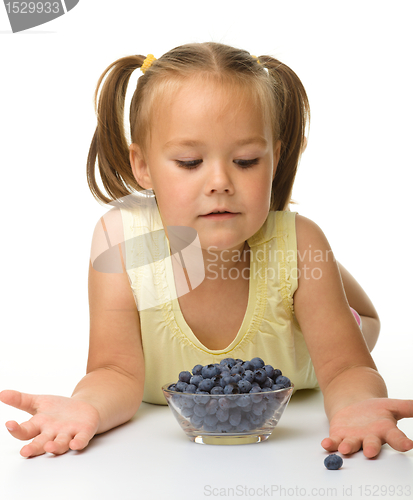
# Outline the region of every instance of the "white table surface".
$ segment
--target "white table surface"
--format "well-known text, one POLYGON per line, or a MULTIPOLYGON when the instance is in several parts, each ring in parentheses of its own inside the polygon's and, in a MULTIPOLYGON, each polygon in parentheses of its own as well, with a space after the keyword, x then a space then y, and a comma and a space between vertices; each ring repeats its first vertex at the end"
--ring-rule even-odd
MULTIPOLYGON (((222 446, 195 444, 186 437, 168 408, 144 403, 131 421, 104 434, 95 437, 85 451, 71 452, 61 456, 45 455, 31 459, 24 459, 19 454, 22 443, 12 438, 3 427, 0 432, 0 500, 39 499, 80 500, 139 499, 169 499, 192 500, 208 498, 354 498, 413 498, 413 452, 399 453, 385 445, 378 459, 368 460, 360 452, 344 460, 342 470, 330 471, 322 465, 327 454, 320 445, 321 440, 328 435, 328 424, 324 413, 321 393, 314 391, 299 391, 293 396, 278 425, 267 441, 250 445, 222 446), (389 486, 395 486, 395 491, 392 497, 389 486)), ((5 405, 1 405, 0 418, 7 420, 10 413, 5 405)), ((411 421, 406 421, 408 429, 402 429, 411 435, 411 421)))

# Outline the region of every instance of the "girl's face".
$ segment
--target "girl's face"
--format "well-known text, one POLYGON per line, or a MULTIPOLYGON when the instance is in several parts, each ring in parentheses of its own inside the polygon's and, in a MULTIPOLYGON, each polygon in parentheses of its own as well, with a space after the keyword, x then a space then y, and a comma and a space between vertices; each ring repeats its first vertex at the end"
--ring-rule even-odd
POLYGON ((258 231, 268 216, 270 201, 271 187, 279 157, 280 143, 274 147, 271 127, 266 123, 260 110, 249 96, 220 87, 215 83, 194 81, 181 87, 172 100, 164 99, 154 114, 149 145, 144 155, 136 144, 131 145, 131 165, 136 179, 143 188, 154 190, 164 226, 185 226, 194 228, 198 234, 202 248, 214 252, 225 250, 241 250, 246 240, 258 231), (231 213, 220 215, 208 215, 215 211, 226 211, 231 213))

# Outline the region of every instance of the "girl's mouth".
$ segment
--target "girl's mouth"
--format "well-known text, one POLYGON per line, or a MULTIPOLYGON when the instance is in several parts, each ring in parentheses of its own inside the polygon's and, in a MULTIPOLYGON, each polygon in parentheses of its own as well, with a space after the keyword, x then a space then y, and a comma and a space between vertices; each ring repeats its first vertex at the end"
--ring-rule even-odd
POLYGON ((233 218, 239 214, 237 213, 228 212, 225 212, 221 213, 211 213, 204 215, 200 216, 207 219, 216 220, 224 220, 233 218))

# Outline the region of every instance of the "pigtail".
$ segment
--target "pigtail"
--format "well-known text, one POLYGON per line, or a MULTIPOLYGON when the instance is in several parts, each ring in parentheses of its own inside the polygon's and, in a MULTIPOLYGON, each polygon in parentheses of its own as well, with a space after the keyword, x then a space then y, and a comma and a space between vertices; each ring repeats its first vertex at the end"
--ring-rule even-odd
POLYGON ((143 189, 137 184, 132 172, 129 159, 129 148, 126 140, 124 126, 124 105, 128 82, 133 71, 142 66, 145 56, 137 55, 119 59, 110 65, 101 76, 98 82, 94 98, 95 110, 99 121, 90 146, 87 162, 87 179, 89 188, 96 199, 107 203, 113 200, 121 198, 131 194, 133 190, 143 189), (111 198, 106 197, 99 188, 96 181, 95 170, 96 158, 98 162, 98 167, 104 188, 111 198), (103 85, 98 102, 98 92, 104 78, 108 74, 103 85))
POLYGON ((307 95, 303 85, 298 77, 290 68, 279 61, 269 56, 260 56, 259 61, 268 71, 273 83, 273 88, 275 95, 279 124, 278 137, 281 141, 281 153, 275 177, 272 185, 271 202, 271 210, 286 210, 291 200, 292 189, 301 154, 305 148, 305 134, 306 126, 310 119, 310 109, 307 95))

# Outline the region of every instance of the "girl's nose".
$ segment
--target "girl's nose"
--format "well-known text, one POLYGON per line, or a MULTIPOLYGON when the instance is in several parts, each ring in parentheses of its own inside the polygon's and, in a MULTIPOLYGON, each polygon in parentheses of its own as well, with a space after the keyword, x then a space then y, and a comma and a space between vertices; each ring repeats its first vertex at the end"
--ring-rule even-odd
POLYGON ((209 193, 225 193, 232 194, 234 191, 234 187, 232 179, 230 174, 228 165, 223 161, 219 161, 212 165, 210 169, 206 172, 207 176, 206 186, 209 193))

